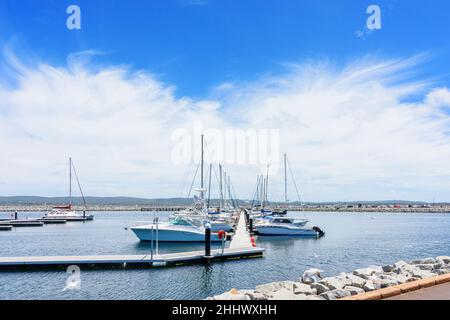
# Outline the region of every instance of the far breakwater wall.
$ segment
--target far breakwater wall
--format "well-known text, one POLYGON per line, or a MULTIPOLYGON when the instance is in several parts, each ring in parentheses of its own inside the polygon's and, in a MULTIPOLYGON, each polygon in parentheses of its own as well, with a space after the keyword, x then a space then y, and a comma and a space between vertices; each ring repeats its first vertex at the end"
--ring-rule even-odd
MULTIPOLYGON (((88 205, 88 210, 91 211, 105 212, 108 211, 124 211, 135 212, 139 211, 148 212, 152 212, 156 211, 163 212, 180 211, 187 208, 187 206, 160 206, 148 207, 136 205, 88 205)), ((16 212, 14 211, 23 212, 47 212, 51 210, 54 205, 0 205, 0 212, 16 212)), ((85 210, 84 206, 73 206, 73 209, 77 211, 81 211, 85 210)))
MULTIPOLYGON (((378 213, 382 212, 391 213, 450 213, 450 205, 442 205, 444 206, 424 207, 379 207, 344 207, 340 206, 322 207, 307 206, 297 207, 291 207, 287 210, 297 212, 332 212, 365 213, 378 213)), ((167 205, 154 205, 150 206, 146 205, 88 205, 89 211, 142 211, 146 212, 161 211, 179 211, 187 208, 187 206, 167 205)), ((0 205, 0 212, 12 212, 16 211, 21 212, 43 212, 50 211, 54 205, 36 204, 23 204, 13 205, 10 204, 6 205, 0 205)), ((84 206, 74 206, 74 209, 80 211, 84 210, 84 206)))

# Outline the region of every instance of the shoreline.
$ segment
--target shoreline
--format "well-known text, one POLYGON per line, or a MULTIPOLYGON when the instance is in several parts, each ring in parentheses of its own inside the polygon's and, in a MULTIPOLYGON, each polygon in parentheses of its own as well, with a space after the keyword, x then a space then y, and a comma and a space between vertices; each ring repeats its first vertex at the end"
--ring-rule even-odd
MULTIPOLYGON (((288 211, 295 212, 312 212, 353 213, 445 213, 450 213, 450 206, 441 206, 437 207, 411 207, 389 208, 379 207, 374 208, 368 207, 359 208, 335 207, 325 207, 321 208, 313 207, 292 207, 288 209, 288 211)), ((88 211, 93 211, 104 212, 108 211, 139 212, 174 212, 183 210, 188 208, 189 206, 164 205, 158 206, 134 205, 93 205, 88 207, 88 211)), ((12 213, 16 211, 21 212, 46 212, 51 210, 54 205, 0 205, 0 213, 12 213)), ((84 206, 74 205, 74 210, 80 211, 84 210, 84 206)))
POLYGON ((416 259, 410 262, 399 261, 393 264, 384 266, 370 266, 366 268, 360 268, 348 273, 341 273, 337 276, 325 277, 321 277, 319 269, 312 269, 306 270, 302 276, 296 281, 282 281, 269 283, 256 286, 255 289, 234 289, 216 296, 206 298, 206 300, 336 300, 341 299, 352 300, 352 297, 364 295, 368 295, 382 289, 391 288, 400 285, 406 285, 421 280, 431 279, 438 276, 450 274, 450 256, 439 256, 435 258, 416 259))

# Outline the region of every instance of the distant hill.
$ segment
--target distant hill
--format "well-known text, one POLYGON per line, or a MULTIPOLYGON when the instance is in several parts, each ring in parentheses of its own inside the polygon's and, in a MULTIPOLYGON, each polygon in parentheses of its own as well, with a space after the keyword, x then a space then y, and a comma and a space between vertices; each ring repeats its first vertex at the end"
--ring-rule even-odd
MULTIPOLYGON (((86 202, 91 205, 136 205, 140 206, 161 205, 179 205, 181 206, 190 205, 194 202, 192 198, 169 198, 161 199, 157 198, 153 199, 129 197, 86 197, 86 202)), ((50 197, 28 196, 0 196, 0 205, 55 205, 66 204, 70 201, 68 197, 50 197)), ((416 205, 429 204, 429 203, 418 201, 392 200, 387 200, 383 201, 362 201, 324 202, 318 203, 310 202, 302 203, 309 205, 355 205, 359 204, 368 205, 391 205, 395 204, 406 205, 416 205)), ((82 205, 82 197, 73 197, 71 202, 75 205, 82 205)), ((238 200, 239 205, 251 203, 251 200, 238 200)), ((211 205, 216 206, 219 204, 217 199, 211 199, 211 205)), ((282 205, 285 203, 279 202, 271 202, 272 205, 282 205)), ((290 205, 299 205, 299 202, 291 202, 290 205)), ((435 203, 439 205, 444 203, 435 203)))
MULTIPOLYGON (((150 199, 127 197, 86 197, 86 203, 93 205, 151 205, 160 204, 183 205, 192 203, 192 199, 175 198, 169 199, 150 199)), ((0 204, 7 205, 40 205, 47 204, 51 205, 66 204, 70 201, 68 197, 50 197, 28 196, 10 196, 6 197, 0 197, 0 204)), ((82 197, 73 197, 71 202, 75 205, 83 205, 82 197)))

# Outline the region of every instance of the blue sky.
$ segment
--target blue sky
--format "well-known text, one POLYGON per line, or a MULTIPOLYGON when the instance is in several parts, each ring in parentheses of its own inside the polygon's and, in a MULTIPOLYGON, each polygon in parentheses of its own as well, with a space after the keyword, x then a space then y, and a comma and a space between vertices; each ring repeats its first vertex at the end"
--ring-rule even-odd
POLYGON ((307 59, 329 59, 337 64, 345 64, 363 55, 374 55, 384 57, 408 56, 424 52, 433 53, 433 60, 420 70, 420 76, 439 76, 441 83, 448 84, 450 79, 447 63, 450 57, 450 42, 448 34, 450 27, 450 1, 399 0, 383 1, 326 0, 314 1, 284 0, 278 1, 238 0, 225 1, 215 0, 114 1, 108 0, 68 1, 0 0, 0 42, 12 46, 16 52, 40 58, 52 64, 64 64, 68 53, 94 49, 106 54, 98 59, 103 63, 128 64, 137 69, 143 69, 157 75, 163 82, 177 87, 176 96, 207 97, 212 87, 226 81, 250 81, 262 75, 282 72, 284 63, 303 61, 307 59), (355 36, 355 31, 364 29, 367 17, 366 10, 369 4, 378 4, 382 11, 382 30, 375 31, 364 40, 355 36), (65 28, 66 9, 69 4, 78 4, 82 11, 82 31, 70 31, 65 28))
MULTIPOLYGON (((186 195, 196 165, 194 159, 199 135, 214 136, 212 129, 229 138, 229 130, 246 129, 256 134, 268 129, 277 131, 278 139, 271 155, 258 154, 257 164, 249 161, 243 165, 232 159, 207 160, 223 163, 232 177, 238 197, 251 198, 256 175, 271 163, 271 199, 283 199, 279 162, 286 151, 297 177, 303 199, 309 201, 354 200, 404 200, 450 201, 450 111, 450 1, 427 1, 283 0, 154 0, 150 1, 76 0, 0 0, 0 150, 6 150, 7 157, 0 157, 0 195, 26 195, 61 196, 67 193, 67 157, 73 156, 87 195, 103 196, 173 197, 186 195), (371 32, 366 28, 367 7, 372 4, 380 5, 382 28, 371 32), (68 30, 66 8, 73 3, 81 7, 81 30, 68 30), (174 139, 182 130, 185 141, 174 139), (180 145, 185 153, 176 160, 180 145)), ((216 144, 224 156, 235 153, 236 145, 217 139, 216 144)))

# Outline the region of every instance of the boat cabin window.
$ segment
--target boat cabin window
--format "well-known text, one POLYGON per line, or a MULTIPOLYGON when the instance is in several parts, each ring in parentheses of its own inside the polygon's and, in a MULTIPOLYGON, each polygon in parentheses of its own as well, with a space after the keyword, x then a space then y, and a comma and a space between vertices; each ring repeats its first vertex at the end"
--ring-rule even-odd
POLYGON ((289 219, 281 219, 277 218, 279 219, 274 219, 274 222, 277 223, 291 223, 293 222, 289 219))
POLYGON ((190 226, 193 224, 188 220, 178 217, 175 218, 169 221, 170 224, 173 225, 190 226))

